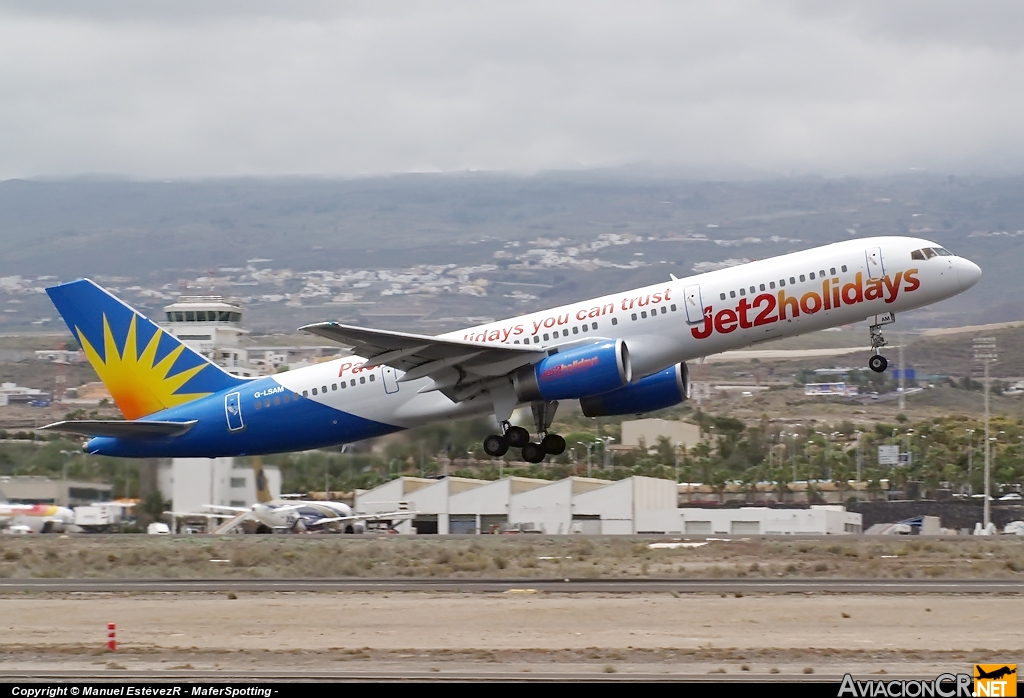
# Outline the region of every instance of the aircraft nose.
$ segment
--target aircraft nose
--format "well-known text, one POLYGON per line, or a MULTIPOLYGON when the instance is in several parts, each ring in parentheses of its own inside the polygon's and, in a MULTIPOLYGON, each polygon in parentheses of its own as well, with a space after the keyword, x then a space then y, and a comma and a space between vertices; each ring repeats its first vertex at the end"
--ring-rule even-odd
POLYGON ((964 258, 958 258, 957 265, 957 272, 962 292, 974 286, 980 279, 982 275, 982 271, 978 265, 964 258))

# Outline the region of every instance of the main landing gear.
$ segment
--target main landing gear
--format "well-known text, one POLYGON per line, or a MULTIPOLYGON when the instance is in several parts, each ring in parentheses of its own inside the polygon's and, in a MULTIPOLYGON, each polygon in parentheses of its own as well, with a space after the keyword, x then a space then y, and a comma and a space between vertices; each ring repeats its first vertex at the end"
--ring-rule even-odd
POLYGON ((871 342, 871 347, 874 353, 870 358, 868 364, 870 369, 877 373, 881 373, 886 370, 888 363, 887 359, 879 353, 880 348, 888 344, 882 335, 881 326, 883 325, 877 324, 869 327, 871 342))
POLYGON ((530 433, 523 427, 513 426, 507 421, 502 422, 503 435, 491 435, 485 438, 483 443, 484 451, 492 457, 502 457, 510 448, 520 448, 522 459, 530 463, 539 463, 548 455, 560 455, 566 450, 566 442, 562 436, 547 432, 558 405, 557 401, 546 402, 540 401, 531 404, 539 442, 530 442, 530 433))

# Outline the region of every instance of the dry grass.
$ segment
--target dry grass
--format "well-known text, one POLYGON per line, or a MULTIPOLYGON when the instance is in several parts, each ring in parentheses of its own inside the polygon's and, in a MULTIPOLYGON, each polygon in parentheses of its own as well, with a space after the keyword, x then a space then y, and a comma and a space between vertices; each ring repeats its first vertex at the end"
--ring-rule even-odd
POLYGON ((860 538, 837 541, 758 539, 715 541, 698 548, 651 550, 647 541, 635 538, 567 538, 482 536, 476 539, 316 536, 163 537, 122 535, 0 539, 0 578, 256 578, 283 577, 445 578, 652 577, 733 578, 916 578, 1015 578, 1023 574, 1024 540, 1013 538, 978 539, 860 538))

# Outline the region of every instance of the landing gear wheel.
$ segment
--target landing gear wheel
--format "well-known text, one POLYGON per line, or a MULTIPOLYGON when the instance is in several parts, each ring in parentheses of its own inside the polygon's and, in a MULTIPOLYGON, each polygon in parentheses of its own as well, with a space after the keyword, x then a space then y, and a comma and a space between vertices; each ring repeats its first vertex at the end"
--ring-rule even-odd
POLYGON ((541 444, 529 443, 522 448, 522 456, 523 460, 529 463, 540 463, 546 455, 546 452, 541 444))
POLYGON ((556 434, 547 434, 540 443, 541 446, 547 454, 555 456, 562 454, 566 448, 566 443, 564 438, 556 434))
POLYGON ((505 437, 497 435, 490 435, 484 439, 483 444, 484 451, 490 456, 495 457, 501 457, 508 451, 509 445, 505 437))
POLYGON ((530 442, 530 434, 525 428, 514 426, 506 430, 504 437, 510 447, 519 448, 526 447, 530 442))
POLYGON ((869 360, 868 365, 871 370, 877 373, 881 373, 885 371, 888 363, 886 358, 878 354, 875 354, 869 360))

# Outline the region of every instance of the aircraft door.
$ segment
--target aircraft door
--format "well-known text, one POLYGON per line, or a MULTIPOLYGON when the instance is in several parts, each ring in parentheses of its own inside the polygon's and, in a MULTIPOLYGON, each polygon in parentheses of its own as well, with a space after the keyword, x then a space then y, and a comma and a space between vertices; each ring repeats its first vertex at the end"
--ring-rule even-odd
POLYGON ((697 324, 704 321, 704 307, 702 301, 699 285, 691 285, 684 288, 684 300, 687 318, 687 322, 691 324, 697 324))
POLYGON ((244 429, 244 424, 241 413, 240 392, 233 392, 225 395, 225 412, 229 431, 238 431, 244 429))
POLYGON ((385 365, 381 366, 382 378, 386 395, 398 392, 399 388, 399 384, 397 380, 396 370, 389 366, 385 365))
POLYGON ((868 278, 873 279, 882 278, 885 274, 881 250, 881 247, 874 247, 866 250, 865 254, 866 258, 866 268, 868 278))

